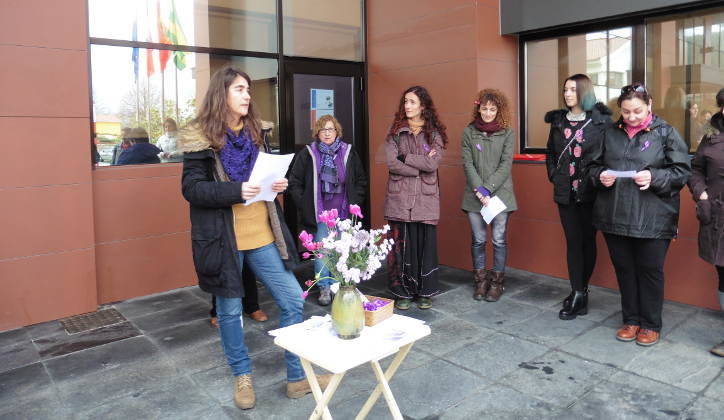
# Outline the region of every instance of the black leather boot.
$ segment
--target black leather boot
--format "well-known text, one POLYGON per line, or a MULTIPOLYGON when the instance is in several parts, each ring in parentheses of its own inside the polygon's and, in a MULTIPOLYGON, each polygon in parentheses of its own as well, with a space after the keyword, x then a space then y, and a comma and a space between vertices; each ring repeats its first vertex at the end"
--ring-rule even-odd
POLYGON ((569 306, 564 307, 559 313, 559 318, 562 320, 570 320, 574 319, 579 315, 587 315, 588 294, 588 290, 583 291, 574 291, 573 297, 569 306))
POLYGON ((571 304, 575 291, 571 291, 571 293, 563 300, 562 305, 563 308, 569 308, 571 304))

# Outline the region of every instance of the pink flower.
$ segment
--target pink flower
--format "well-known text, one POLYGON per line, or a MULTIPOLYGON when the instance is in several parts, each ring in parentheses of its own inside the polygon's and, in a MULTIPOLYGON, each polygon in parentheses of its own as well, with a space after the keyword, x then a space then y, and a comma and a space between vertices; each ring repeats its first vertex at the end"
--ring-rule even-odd
POLYGON ((575 167, 572 163, 570 166, 569 164, 569 175, 572 176, 575 174, 575 167))
POLYGON ((574 190, 577 190, 579 185, 579 180, 575 180, 572 182, 572 186, 574 190))
POLYGON ((564 135, 567 140, 571 135, 571 132, 570 128, 565 128, 564 131, 564 135))
POLYGON ((309 293, 308 291, 304 291, 301 296, 304 299, 306 299, 309 293))
POLYGON ((312 234, 308 233, 304 230, 299 234, 299 238, 302 243, 312 242, 313 240, 314 239, 312 234))
POLYGON ((308 252, 304 252, 302 255, 302 258, 307 259, 312 255, 308 252))
POLYGON ((349 210, 351 214, 360 218, 363 218, 363 214, 362 214, 360 206, 355 204, 353 204, 349 206, 349 210))
POLYGON ((305 283, 305 284, 307 287, 311 287, 313 285, 313 281, 310 279, 311 280, 307 280, 305 283))
POLYGON ((579 145, 576 145, 573 150, 573 155, 577 158, 581 157, 582 149, 579 145))

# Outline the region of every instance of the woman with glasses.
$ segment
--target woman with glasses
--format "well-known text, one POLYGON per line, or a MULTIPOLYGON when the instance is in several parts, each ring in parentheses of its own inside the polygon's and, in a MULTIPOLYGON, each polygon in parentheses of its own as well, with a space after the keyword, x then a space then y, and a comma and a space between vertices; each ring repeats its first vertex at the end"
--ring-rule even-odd
POLYGON ((618 101, 622 117, 605 131, 603 142, 588 172, 598 191, 594 207, 594 227, 603 232, 615 270, 621 295, 623 326, 617 331, 616 338, 621 341, 635 341, 644 347, 658 343, 662 324, 662 310, 664 294, 664 261, 671 239, 676 236, 679 212, 679 191, 686 183, 690 173, 690 167, 687 148, 679 133, 665 121, 652 113, 652 98, 642 83, 623 87, 618 101))
MULTIPOLYGON (((319 214, 325 210, 337 209, 340 218, 347 218, 349 205, 354 204, 362 206, 365 200, 367 185, 367 177, 360 158, 352 146, 342 140, 342 128, 338 120, 333 115, 325 115, 317 120, 312 131, 312 136, 315 140, 297 153, 293 167, 289 175, 289 192, 298 210, 301 228, 314 235, 314 241, 320 241, 329 234, 327 225, 319 221, 319 214)), ((323 259, 315 259, 314 264, 315 274, 322 279, 317 283, 320 291, 318 303, 323 306, 329 305, 332 297, 330 288, 332 280, 328 278, 330 273, 323 259)))
MULTIPOLYGON (((697 203, 697 217, 700 223, 699 236, 699 256, 709 263, 715 265, 718 275, 718 296, 722 310, 724 310, 724 233, 720 228, 724 218, 724 179, 721 175, 724 171, 724 88, 717 93, 716 100, 720 110, 711 117, 708 125, 704 127, 704 136, 692 161, 692 175, 689 181, 689 187, 692 192, 692 196, 697 203)), ((710 351, 717 356, 724 357, 724 341, 713 347, 710 351)))
POLYGON ((431 96, 423 86, 413 86, 403 92, 385 142, 385 155, 389 173, 384 214, 390 224, 394 247, 388 258, 389 289, 396 299, 396 307, 401 310, 409 309, 413 299, 417 300, 418 309, 428 309, 432 307, 432 296, 439 293, 437 275, 438 263, 436 229, 440 213, 439 206, 440 194, 438 172, 438 165, 447 142, 446 126, 440 121, 431 96))
POLYGON ((562 95, 566 108, 546 113, 544 120, 551 125, 546 150, 546 164, 548 177, 553 186, 553 199, 557 204, 567 246, 567 262, 571 292, 565 300, 558 316, 563 320, 570 320, 587 313, 588 297, 588 285, 595 266, 597 252, 596 241, 596 230, 593 225, 592 214, 596 191, 590 179, 586 177, 587 167, 595 152, 599 149, 604 132, 612 123, 610 110, 601 103, 597 103, 591 80, 585 74, 575 74, 566 79, 563 86, 562 95))

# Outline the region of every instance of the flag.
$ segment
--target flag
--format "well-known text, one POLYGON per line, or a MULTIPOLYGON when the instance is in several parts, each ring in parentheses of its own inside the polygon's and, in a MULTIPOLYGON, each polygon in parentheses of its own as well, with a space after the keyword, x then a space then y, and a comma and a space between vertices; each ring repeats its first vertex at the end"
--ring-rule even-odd
MULTIPOLYGON (((167 35, 167 28, 165 27, 161 16, 160 3, 159 1, 156 2, 157 8, 157 17, 158 21, 157 23, 158 29, 159 43, 168 44, 172 43, 169 39, 167 35)), ((166 66, 172 52, 168 50, 159 50, 160 68, 163 73, 165 70, 166 66)))
MULTIPOLYGON (((135 79, 138 80, 138 72, 139 54, 139 50, 136 46, 132 50, 132 59, 134 70, 135 79)), ((137 41, 137 22, 134 20, 132 32, 132 41, 137 41)))
MULTIPOLYGON (((166 33, 167 37, 170 41, 172 43, 176 45, 186 45, 186 39, 182 30, 180 21, 176 12, 175 1, 172 0, 172 10, 169 19, 169 24, 166 33)), ((186 66, 185 61, 185 53, 181 51, 174 51, 174 63, 179 70, 183 70, 186 66)))

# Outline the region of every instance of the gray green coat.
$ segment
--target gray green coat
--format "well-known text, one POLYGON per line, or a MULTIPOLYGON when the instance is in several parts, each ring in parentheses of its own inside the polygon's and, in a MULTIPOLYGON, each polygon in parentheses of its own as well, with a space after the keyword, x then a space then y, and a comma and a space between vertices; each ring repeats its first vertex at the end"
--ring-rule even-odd
POLYGON ((509 128, 500 130, 488 136, 470 124, 463 130, 461 146, 462 150, 463 167, 467 182, 463 196, 462 209, 471 212, 480 212, 482 205, 473 192, 475 188, 482 186, 492 193, 491 195, 499 197, 507 207, 506 211, 512 211, 517 210, 517 203, 515 198, 511 171, 515 146, 515 135, 513 130, 509 128))

